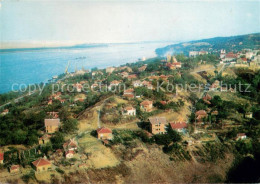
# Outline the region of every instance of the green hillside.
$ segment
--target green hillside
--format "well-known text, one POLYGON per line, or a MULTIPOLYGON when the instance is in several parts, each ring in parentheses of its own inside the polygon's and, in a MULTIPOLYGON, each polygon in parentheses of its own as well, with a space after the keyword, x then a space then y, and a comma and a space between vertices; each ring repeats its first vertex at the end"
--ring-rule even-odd
POLYGON ((189 51, 199 51, 201 50, 213 52, 219 51, 220 49, 224 49, 227 51, 236 51, 244 49, 259 49, 260 47, 260 33, 257 33, 253 34, 243 35, 228 37, 218 37, 193 41, 180 43, 178 44, 171 45, 161 48, 156 49, 156 54, 159 56, 163 56, 168 53, 172 54, 183 53, 187 56, 189 51))

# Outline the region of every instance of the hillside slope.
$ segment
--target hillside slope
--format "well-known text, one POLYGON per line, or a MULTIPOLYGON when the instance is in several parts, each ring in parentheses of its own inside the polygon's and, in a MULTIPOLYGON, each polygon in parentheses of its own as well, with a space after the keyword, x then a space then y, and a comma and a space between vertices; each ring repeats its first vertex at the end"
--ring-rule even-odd
POLYGON ((218 37, 193 41, 180 43, 178 44, 171 45, 161 48, 156 49, 156 54, 159 56, 163 56, 168 53, 173 54, 179 53, 183 53, 187 55, 189 51, 195 50, 198 51, 202 50, 207 51, 217 51, 221 49, 224 49, 228 51, 236 51, 244 49, 259 49, 260 47, 260 33, 254 33, 256 34, 241 35, 237 36, 225 37, 218 37))

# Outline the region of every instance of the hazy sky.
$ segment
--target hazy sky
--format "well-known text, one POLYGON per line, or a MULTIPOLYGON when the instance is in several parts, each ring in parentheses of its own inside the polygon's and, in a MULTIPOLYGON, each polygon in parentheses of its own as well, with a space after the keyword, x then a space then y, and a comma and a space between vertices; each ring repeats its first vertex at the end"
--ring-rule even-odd
POLYGON ((128 1, 124 0, 120 1, 95 1, 73 0, 2 0, 0 8, 0 29, 2 42, 9 41, 48 41, 71 42, 123 42, 150 41, 169 40, 174 41, 195 39, 251 33, 260 31, 260 1, 237 1, 229 0, 225 1, 209 0, 190 1, 184 0, 176 1, 128 1))

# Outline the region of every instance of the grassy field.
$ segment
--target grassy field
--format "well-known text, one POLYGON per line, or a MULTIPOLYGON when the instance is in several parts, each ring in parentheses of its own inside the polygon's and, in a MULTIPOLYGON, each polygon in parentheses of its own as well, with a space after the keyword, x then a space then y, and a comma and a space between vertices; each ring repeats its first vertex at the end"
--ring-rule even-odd
POLYGON ((95 168, 99 168, 112 167, 118 165, 120 162, 111 151, 110 149, 103 145, 101 141, 94 137, 89 134, 86 134, 86 135, 79 139, 78 142, 79 143, 79 147, 84 150, 85 153, 90 153, 91 155, 87 161, 87 165, 90 167, 95 168))

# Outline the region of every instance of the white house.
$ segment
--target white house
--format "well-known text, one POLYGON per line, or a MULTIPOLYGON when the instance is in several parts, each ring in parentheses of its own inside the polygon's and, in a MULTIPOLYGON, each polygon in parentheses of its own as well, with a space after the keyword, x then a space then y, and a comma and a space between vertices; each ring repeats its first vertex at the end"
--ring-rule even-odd
POLYGON ((247 138, 246 134, 244 133, 238 133, 236 139, 237 140, 243 140, 247 138))
POLYGON ((143 83, 139 80, 135 81, 133 81, 133 86, 135 87, 139 87, 143 86, 143 83))
POLYGON ((135 116, 136 114, 136 109, 134 107, 130 106, 126 107, 122 110, 122 115, 131 116, 135 116))

